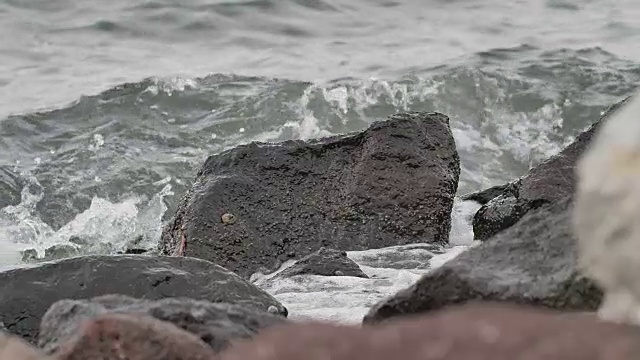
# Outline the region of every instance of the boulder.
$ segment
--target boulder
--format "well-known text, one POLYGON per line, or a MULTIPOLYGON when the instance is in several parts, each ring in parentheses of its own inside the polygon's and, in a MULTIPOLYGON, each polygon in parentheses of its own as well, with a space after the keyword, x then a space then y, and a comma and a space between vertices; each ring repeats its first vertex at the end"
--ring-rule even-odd
POLYGON ((137 299, 121 295, 106 295, 85 300, 62 300, 53 304, 43 317, 38 338, 38 345, 43 348, 49 353, 55 352, 60 345, 75 337, 82 329, 82 325, 85 321, 108 314, 135 314, 148 316, 172 323, 178 327, 193 334, 209 345, 216 352, 225 348, 231 339, 242 338, 248 338, 256 334, 260 330, 286 321, 283 317, 240 305, 234 305, 223 303, 213 303, 202 300, 195 300, 187 298, 168 298, 157 300, 149 300, 137 299))
POLYGON ((184 257, 153 257, 141 255, 127 255, 99 256, 90 256, 78 257, 0 272, 0 320, 10 332, 32 341, 36 338, 41 318, 52 304, 63 299, 83 299, 110 294, 121 294, 133 297, 152 300, 170 297, 185 297, 213 302, 221 302, 248 306, 265 311, 271 306, 275 307, 276 312, 286 316, 287 309, 269 294, 224 268, 204 260, 184 257))
POLYGON ((78 335, 60 346, 59 350, 54 354, 56 360, 86 360, 91 359, 114 360, 211 360, 215 357, 213 350, 198 337, 167 322, 158 320, 152 317, 139 314, 106 314, 89 320, 80 327, 78 335))
POLYGON ((447 116, 437 113, 402 113, 374 123, 365 131, 311 141, 288 141, 276 144, 250 143, 209 157, 198 173, 192 187, 182 200, 174 217, 164 229, 160 248, 163 254, 191 256, 209 260, 248 278, 260 268, 274 272, 284 261, 309 255, 323 246, 341 250, 360 250, 414 243, 447 243, 451 222, 451 212, 460 172, 458 155, 447 116))
POLYGON ((492 301, 503 301, 540 306, 564 310, 595 310, 601 301, 603 293, 592 281, 580 275, 577 262, 577 248, 571 225, 571 198, 566 198, 553 204, 546 205, 527 214, 515 225, 495 236, 492 240, 471 248, 420 278, 414 285, 375 305, 364 318, 364 323, 375 323, 393 317, 435 310, 447 305, 479 300, 492 301))
POLYGON ((306 274, 312 275, 333 276, 349 276, 367 278, 368 277, 353 260, 349 259, 345 251, 336 250, 323 247, 314 253, 305 257, 286 269, 279 273, 278 276, 287 277, 306 274))
POLYGON ((562 313, 529 307, 499 306, 495 304, 469 304, 382 325, 361 327, 323 323, 291 324, 267 329, 252 340, 238 342, 220 355, 216 360, 287 360, 310 359, 341 360, 386 360, 391 359, 414 360, 513 360, 517 359, 544 360, 633 360, 640 358, 640 328, 599 321, 593 314, 562 313))
POLYGON ((41 350, 37 349, 23 340, 16 336, 10 335, 0 330, 0 359, 5 360, 50 360, 41 350))
POLYGON ((464 195, 463 199, 473 200, 483 204, 474 217, 473 223, 474 235, 475 240, 485 240, 516 223, 524 214, 545 204, 552 203, 571 195, 575 192, 575 167, 578 159, 590 142, 592 137, 602 122, 612 116, 629 98, 626 98, 620 102, 613 105, 606 110, 601 118, 583 132, 569 145, 559 153, 531 169, 526 175, 508 184, 497 186, 475 193, 464 195))

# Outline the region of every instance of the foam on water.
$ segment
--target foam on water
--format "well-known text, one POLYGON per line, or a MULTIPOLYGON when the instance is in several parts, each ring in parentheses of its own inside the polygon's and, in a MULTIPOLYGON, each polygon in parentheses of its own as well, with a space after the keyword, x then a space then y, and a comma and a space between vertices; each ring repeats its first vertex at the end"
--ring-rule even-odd
POLYGON ((82 254, 97 253, 111 253, 124 250, 129 247, 149 249, 154 248, 161 234, 161 220, 167 208, 162 198, 173 194, 167 178, 155 185, 166 185, 149 200, 135 195, 117 203, 113 203, 98 197, 92 199, 90 207, 61 228, 56 231, 38 217, 35 210, 36 205, 43 199, 44 191, 34 176, 26 176, 29 182, 23 189, 21 203, 0 209, 0 266, 7 268, 16 265, 22 264, 22 250, 35 249, 39 258, 43 257, 47 248, 56 245, 70 245, 82 254))
POLYGON ((480 205, 474 202, 455 200, 451 233, 451 246, 441 247, 432 244, 422 243, 359 251, 348 251, 347 256, 352 260, 371 278, 367 279, 357 277, 341 276, 298 275, 288 278, 282 278, 277 275, 296 261, 285 262, 276 272, 267 275, 254 274, 251 281, 271 294, 288 307, 290 319, 300 321, 311 319, 349 324, 357 324, 375 303, 415 283, 422 275, 442 265, 477 243, 473 243, 473 234, 470 220, 480 205))

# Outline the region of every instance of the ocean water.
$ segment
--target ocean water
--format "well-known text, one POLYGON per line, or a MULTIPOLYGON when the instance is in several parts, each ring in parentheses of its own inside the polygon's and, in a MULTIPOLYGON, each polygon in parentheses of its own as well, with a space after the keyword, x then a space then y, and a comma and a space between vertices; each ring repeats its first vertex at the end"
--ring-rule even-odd
MULTIPOLYGON (((114 253, 129 246, 150 247, 158 240, 162 223, 169 219, 206 156, 246 142, 313 138, 365 129, 371 122, 400 111, 439 111, 449 115, 462 164, 459 194, 507 182, 558 151, 601 114, 607 106, 634 92, 640 77, 640 3, 635 0, 425 0, 352 0, 348 1, 318 0, 114 0, 109 2, 93 0, 0 0, 0 153, 0 268, 22 266, 22 250, 35 249, 39 258, 55 243, 87 253, 114 253)), ((289 306, 293 318, 317 318, 356 323, 370 305, 415 281, 420 275, 472 246, 470 219, 478 204, 456 201, 451 247, 408 246, 348 253, 372 279, 310 276, 278 281, 277 274, 255 274, 254 280, 289 306)))

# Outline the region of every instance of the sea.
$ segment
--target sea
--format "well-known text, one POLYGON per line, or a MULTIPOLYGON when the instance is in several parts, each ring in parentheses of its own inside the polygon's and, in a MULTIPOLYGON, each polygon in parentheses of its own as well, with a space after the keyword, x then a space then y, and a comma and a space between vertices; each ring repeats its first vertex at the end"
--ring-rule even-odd
MULTIPOLYGON (((566 146, 610 105, 632 93, 640 80, 640 1, 632 0, 71 0, 0 0, 0 269, 26 266, 25 253, 41 258, 52 245, 63 245, 87 253, 117 253, 134 242, 137 246, 153 247, 206 156, 252 141, 277 142, 289 139, 309 139, 361 130, 373 122, 401 111, 438 111, 448 115, 461 159, 460 195, 512 180, 566 146)), ((455 200, 450 245, 439 249, 420 244, 347 253, 371 278, 305 276, 281 280, 276 274, 255 274, 251 280, 288 306, 292 319, 315 319, 358 324, 370 306, 415 282, 420 276, 475 245, 470 221, 479 204, 455 200)))

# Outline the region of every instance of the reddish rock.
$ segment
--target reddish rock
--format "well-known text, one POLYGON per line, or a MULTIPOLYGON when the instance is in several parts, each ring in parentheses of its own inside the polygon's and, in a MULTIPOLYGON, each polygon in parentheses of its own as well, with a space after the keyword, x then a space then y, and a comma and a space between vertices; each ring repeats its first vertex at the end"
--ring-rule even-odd
POLYGON ((240 341, 219 355, 219 360, 296 360, 300 359, 347 360, 385 360, 389 359, 408 360, 630 360, 640 359, 640 329, 600 321, 591 313, 563 313, 531 308, 489 304, 476 304, 449 308, 417 317, 389 321, 382 324, 363 327, 315 323, 277 326, 268 329, 250 341, 240 341))
POLYGON ((167 322, 161 321, 148 316, 137 314, 110 314, 97 317, 87 321, 80 331, 78 336, 61 346, 58 352, 54 354, 57 360, 170 360, 199 360, 212 359, 214 355, 213 350, 198 337, 167 322))
POLYGON ((15 336, 9 335, 0 331, 0 360, 46 360, 50 359, 39 350, 35 348, 23 340, 15 336))

